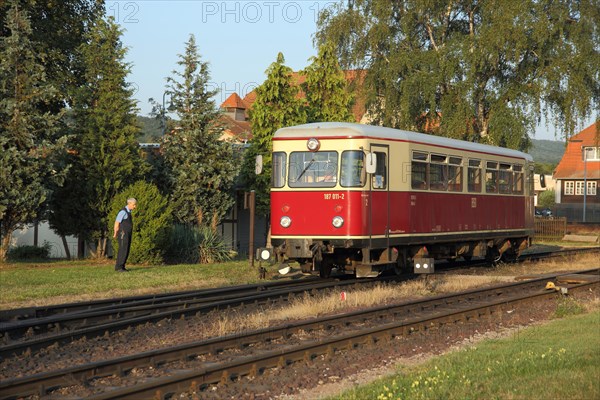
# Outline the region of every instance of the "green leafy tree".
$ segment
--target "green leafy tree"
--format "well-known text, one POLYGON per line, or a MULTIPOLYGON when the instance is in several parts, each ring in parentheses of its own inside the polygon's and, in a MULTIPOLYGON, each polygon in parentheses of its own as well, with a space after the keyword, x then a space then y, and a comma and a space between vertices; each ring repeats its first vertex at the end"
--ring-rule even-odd
POLYGON ((538 163, 536 162, 534 166, 534 173, 539 174, 552 175, 557 166, 557 164, 542 163, 538 163))
POLYGON ((86 85, 81 87, 75 98, 74 115, 76 126, 76 134, 74 140, 73 172, 68 176, 72 180, 64 187, 74 191, 69 196, 78 200, 72 211, 77 217, 76 231, 87 239, 97 240, 96 256, 105 256, 107 233, 107 225, 111 204, 115 195, 144 174, 145 168, 136 139, 140 129, 136 122, 136 104, 132 98, 133 90, 126 79, 131 67, 124 61, 126 53, 120 39, 122 32, 113 19, 106 19, 98 19, 88 36, 88 42, 80 48, 85 70, 86 85))
MULTIPOLYGON (((162 195, 155 185, 143 181, 139 181, 125 188, 112 200, 107 229, 112 231, 117 214, 126 204, 128 198, 136 198, 138 206, 133 215, 134 227, 130 252, 128 261, 134 263, 159 264, 163 263, 165 253, 168 249, 170 228, 172 223, 172 211, 167 197, 162 195)), ((111 239, 115 255, 118 250, 118 243, 117 239, 111 239)))
POLYGON ((518 2, 495 0, 482 2, 475 0, 440 2, 369 0, 352 0, 326 9, 320 16, 317 38, 320 43, 331 41, 337 44, 344 68, 364 68, 368 70, 365 85, 369 90, 368 105, 375 124, 428 132, 451 137, 522 149, 529 147, 529 137, 541 116, 550 114, 568 136, 597 109, 600 98, 600 82, 599 31, 600 9, 596 0, 571 1, 527 0, 518 2))
POLYGON ((538 207, 543 208, 553 208, 555 205, 555 191, 553 190, 547 190, 540 193, 539 192, 538 199, 538 207))
POLYGON ((268 78, 256 90, 256 99, 250 111, 250 119, 253 135, 249 147, 244 155, 244 160, 241 173, 244 186, 251 190, 256 190, 256 209, 258 214, 267 215, 269 211, 269 197, 272 162, 271 154, 272 150, 271 140, 276 130, 283 127, 306 122, 306 116, 303 111, 303 102, 298 98, 299 88, 292 81, 292 69, 284 65, 285 60, 283 54, 279 52, 276 62, 272 63, 266 72, 268 78), (263 155, 263 172, 259 175, 255 175, 255 159, 257 155, 263 155))
MULTIPOLYGON (((85 80, 78 49, 86 40, 86 36, 95 20, 104 14, 104 2, 96 0, 66 0, 56 1, 22 0, 18 2, 20 9, 28 14, 31 26, 31 46, 35 54, 43 55, 39 61, 44 67, 47 82, 56 88, 57 92, 52 102, 44 104, 44 109, 55 114, 60 113, 64 106, 72 103, 73 96, 77 88, 84 84, 85 80)), ((0 6, 0 21, 6 21, 9 10, 13 1, 1 1, 0 6)), ((11 30, 6 26, 0 26, 0 37, 10 36, 11 30)))
POLYGON ((47 83, 44 67, 40 62, 40 56, 33 51, 30 21, 27 13, 23 11, 18 1, 12 1, 10 8, 6 15, 6 28, 11 34, 0 38, 0 234, 2 238, 0 249, 0 262, 5 260, 13 231, 24 224, 30 222, 38 216, 39 210, 48 195, 47 182, 60 183, 65 171, 55 170, 60 151, 64 150, 66 138, 56 138, 59 115, 44 111, 55 100, 57 93, 54 87, 47 83))
POLYGON ((167 92, 171 98, 171 108, 176 114, 179 120, 172 124, 172 130, 164 136, 162 149, 170 180, 171 199, 176 220, 181 223, 208 226, 215 229, 235 201, 232 194, 234 180, 238 172, 238 164, 233 161, 233 148, 231 143, 219 140, 224 130, 219 121, 220 114, 213 100, 216 92, 207 88, 210 78, 208 63, 201 61, 194 35, 191 35, 185 46, 185 53, 179 56, 178 64, 183 71, 173 71, 173 76, 167 78, 167 92))
POLYGON ((351 111, 352 97, 347 87, 347 82, 343 72, 338 62, 334 44, 327 42, 319 47, 318 53, 318 57, 311 57, 311 63, 303 72, 306 78, 305 82, 302 84, 302 88, 305 93, 306 99, 306 106, 307 122, 335 121, 342 122, 354 122, 354 117, 351 111))

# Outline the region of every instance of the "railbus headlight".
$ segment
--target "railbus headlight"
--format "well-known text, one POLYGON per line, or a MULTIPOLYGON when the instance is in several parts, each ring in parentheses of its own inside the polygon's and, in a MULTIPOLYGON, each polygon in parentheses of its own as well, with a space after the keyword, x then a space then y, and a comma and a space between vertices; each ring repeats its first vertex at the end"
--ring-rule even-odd
POLYGON ((332 223, 335 228, 341 228, 344 222, 343 218, 339 216, 335 216, 332 221, 332 223))
POLYGON ((307 142, 307 146, 308 150, 312 152, 317 151, 320 147, 320 143, 318 139, 314 138, 310 138, 307 142))
POLYGON ((285 228, 288 228, 291 224, 291 218, 287 216, 282 216, 280 220, 280 225, 285 228))

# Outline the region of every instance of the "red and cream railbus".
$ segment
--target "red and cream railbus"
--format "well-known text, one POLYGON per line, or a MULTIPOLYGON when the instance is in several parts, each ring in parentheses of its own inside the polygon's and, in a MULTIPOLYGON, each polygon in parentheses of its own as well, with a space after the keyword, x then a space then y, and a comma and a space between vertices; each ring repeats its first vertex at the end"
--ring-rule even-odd
POLYGON ((390 266, 397 271, 436 259, 486 257, 492 261, 516 258, 520 252, 530 244, 534 217, 532 181, 533 159, 527 154, 513 150, 389 128, 346 123, 315 123, 279 129, 273 137, 271 205, 271 241, 279 261, 299 261, 304 272, 315 272, 326 278, 333 268, 359 276, 374 276, 390 266))

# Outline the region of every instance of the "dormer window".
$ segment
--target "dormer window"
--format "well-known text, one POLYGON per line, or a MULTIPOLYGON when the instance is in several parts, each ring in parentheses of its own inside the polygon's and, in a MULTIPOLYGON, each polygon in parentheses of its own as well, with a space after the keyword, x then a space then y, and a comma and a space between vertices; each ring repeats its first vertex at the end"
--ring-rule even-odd
POLYGON ((584 160, 587 161, 600 161, 600 147, 584 147, 584 160))

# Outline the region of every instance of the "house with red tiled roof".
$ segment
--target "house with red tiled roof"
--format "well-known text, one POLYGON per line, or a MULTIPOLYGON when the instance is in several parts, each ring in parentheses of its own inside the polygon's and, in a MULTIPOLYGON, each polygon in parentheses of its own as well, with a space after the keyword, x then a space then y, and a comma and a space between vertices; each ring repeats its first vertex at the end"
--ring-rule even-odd
MULTIPOLYGON (((363 70, 349 70, 344 72, 345 77, 350 87, 354 94, 354 101, 352 109, 353 114, 357 123, 368 123, 370 120, 366 112, 365 99, 363 92, 363 82, 367 72, 363 70)), ((256 91, 254 90, 245 95, 243 100, 236 92, 229 96, 220 106, 226 116, 230 116, 230 120, 237 121, 248 121, 248 112, 252 107, 256 99, 256 91)), ((292 83, 300 87, 306 80, 306 76, 298 72, 292 72, 292 83)), ((301 89, 297 97, 304 98, 304 93, 301 89)), ((234 132, 226 132, 226 135, 235 136, 234 132)))
POLYGON ((554 172, 553 177, 556 181, 556 216, 567 216, 569 221, 586 222, 600 222, 600 193, 598 189, 600 185, 600 135, 596 122, 569 139, 565 153, 554 172))
POLYGON ((247 112, 249 108, 248 104, 236 93, 233 93, 222 103, 220 107, 223 112, 221 119, 224 130, 220 140, 225 140, 237 143, 247 143, 251 138, 251 130, 247 112))

